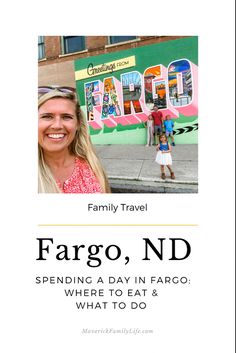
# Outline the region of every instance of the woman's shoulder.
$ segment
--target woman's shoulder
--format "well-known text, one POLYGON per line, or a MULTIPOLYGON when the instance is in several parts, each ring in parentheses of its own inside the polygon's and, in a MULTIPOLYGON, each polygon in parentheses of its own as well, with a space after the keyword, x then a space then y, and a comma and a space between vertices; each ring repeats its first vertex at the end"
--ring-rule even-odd
POLYGON ((75 163, 76 167, 85 168, 90 168, 88 161, 86 159, 79 156, 76 156, 75 161, 75 163))
POLYGON ((76 156, 75 161, 75 166, 73 174, 69 181, 67 186, 68 190, 65 192, 76 193, 101 193, 101 187, 95 175, 90 166, 89 162, 84 158, 76 156))
POLYGON ((75 159, 75 169, 81 173, 83 173, 85 171, 90 171, 91 174, 93 174, 92 170, 88 161, 87 160, 87 159, 77 156, 75 159))
POLYGON ((88 163, 87 160, 79 156, 76 156, 75 159, 75 164, 77 165, 81 165, 79 164, 84 165, 88 163))

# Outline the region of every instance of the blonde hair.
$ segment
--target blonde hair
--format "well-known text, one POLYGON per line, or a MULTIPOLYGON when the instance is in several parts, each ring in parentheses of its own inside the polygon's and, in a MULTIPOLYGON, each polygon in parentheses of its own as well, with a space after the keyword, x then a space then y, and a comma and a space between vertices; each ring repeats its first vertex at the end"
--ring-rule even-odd
MULTIPOLYGON (((79 125, 79 126, 74 139, 69 147, 69 150, 72 155, 85 159, 89 164, 92 170, 97 178, 103 192, 104 193, 109 193, 110 189, 107 178, 100 161, 96 153, 92 144, 88 129, 88 127, 78 101, 73 93, 65 93, 60 91, 55 88, 51 91, 40 96, 38 100, 38 109, 42 105, 47 101, 54 98, 59 98, 68 99, 74 102, 76 110, 76 115, 79 125)), ((60 193, 62 192, 58 186, 55 179, 52 174, 51 170, 45 161, 42 147, 38 144, 38 193, 60 193)))

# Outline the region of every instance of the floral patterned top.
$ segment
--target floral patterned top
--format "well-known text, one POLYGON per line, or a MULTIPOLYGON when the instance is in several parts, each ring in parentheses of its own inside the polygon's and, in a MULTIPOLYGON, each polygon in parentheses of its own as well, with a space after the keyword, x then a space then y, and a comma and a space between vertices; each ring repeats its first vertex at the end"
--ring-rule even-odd
POLYGON ((75 161, 75 166, 72 174, 63 184, 63 186, 58 180, 57 183, 58 187, 62 190, 63 193, 102 193, 102 190, 100 185, 97 179, 87 161, 81 158, 76 158, 75 161))

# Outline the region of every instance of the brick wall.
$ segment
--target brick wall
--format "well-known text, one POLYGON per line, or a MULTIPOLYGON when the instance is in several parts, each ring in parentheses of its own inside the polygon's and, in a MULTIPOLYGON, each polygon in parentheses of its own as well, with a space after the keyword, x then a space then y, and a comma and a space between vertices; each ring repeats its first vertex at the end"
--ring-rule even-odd
POLYGON ((122 44, 108 45, 108 36, 90 36, 86 37, 86 44, 87 50, 80 53, 61 55, 61 40, 59 36, 45 36, 45 46, 46 60, 39 61, 39 67, 42 66, 55 63, 59 63, 65 61, 73 61, 76 59, 92 56, 104 54, 111 52, 114 52, 146 45, 164 42, 165 41, 177 39, 187 37, 185 36, 140 36, 138 40, 122 44))
POLYGON ((86 46, 88 49, 88 51, 91 51, 95 49, 103 49, 108 42, 108 37, 106 36, 89 36, 87 37, 86 38, 86 46))
POLYGON ((79 53, 63 55, 61 53, 61 37, 57 36, 45 36, 45 46, 46 60, 44 59, 38 63, 38 85, 48 85, 52 84, 61 85, 75 86, 74 69, 74 60, 81 58, 103 54, 111 52, 115 52, 123 50, 151 44, 158 43, 165 41, 172 40, 185 37, 175 36, 143 36, 139 37, 139 40, 130 42, 123 44, 108 45, 108 36, 92 36, 86 37, 86 43, 87 51, 79 53))
POLYGON ((38 71, 38 84, 39 86, 46 85, 53 85, 66 86, 75 87, 74 61, 70 60, 71 61, 64 61, 57 63, 53 63, 49 65, 47 65, 39 66, 38 71))
POLYGON ((48 60, 52 60, 58 58, 61 53, 61 41, 59 36, 45 36, 45 55, 48 60))

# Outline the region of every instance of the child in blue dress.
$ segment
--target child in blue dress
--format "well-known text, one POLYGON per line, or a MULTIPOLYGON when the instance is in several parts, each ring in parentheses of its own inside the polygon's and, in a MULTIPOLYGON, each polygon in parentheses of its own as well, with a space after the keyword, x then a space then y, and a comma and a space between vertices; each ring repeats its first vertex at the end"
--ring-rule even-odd
POLYGON ((164 171, 165 166, 167 167, 170 172, 170 175, 171 179, 175 179, 175 176, 173 171, 171 168, 172 163, 171 150, 171 146, 168 142, 167 138, 165 134, 162 134, 160 137, 160 142, 157 146, 157 153, 155 161, 160 165, 161 171, 161 177, 164 181, 166 179, 165 170, 164 171))

